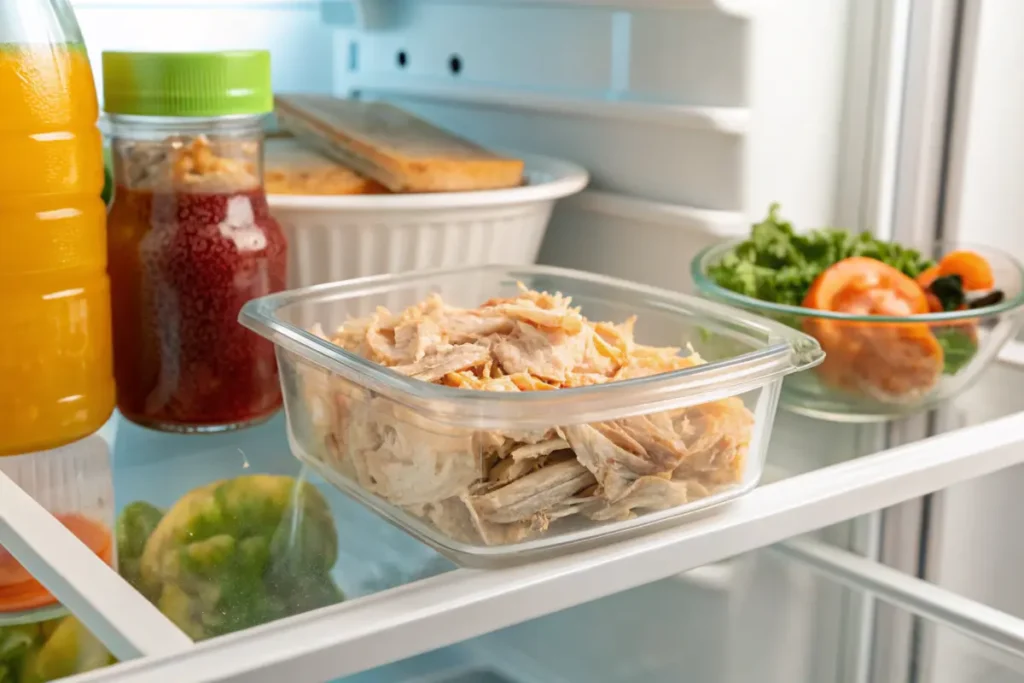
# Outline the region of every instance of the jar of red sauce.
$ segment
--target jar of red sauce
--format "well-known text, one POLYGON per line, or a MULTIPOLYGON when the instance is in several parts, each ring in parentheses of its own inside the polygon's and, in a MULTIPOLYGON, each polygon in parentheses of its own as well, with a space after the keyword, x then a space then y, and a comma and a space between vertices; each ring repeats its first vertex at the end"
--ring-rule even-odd
POLYGON ((286 241, 279 224, 271 217, 262 182, 262 117, 272 110, 268 52, 249 51, 213 53, 103 53, 104 100, 111 127, 115 192, 108 219, 108 259, 112 293, 114 361, 118 408, 128 420, 156 429, 181 432, 221 431, 257 423, 268 418, 282 405, 273 345, 236 322, 245 301, 284 289, 286 280, 286 241))

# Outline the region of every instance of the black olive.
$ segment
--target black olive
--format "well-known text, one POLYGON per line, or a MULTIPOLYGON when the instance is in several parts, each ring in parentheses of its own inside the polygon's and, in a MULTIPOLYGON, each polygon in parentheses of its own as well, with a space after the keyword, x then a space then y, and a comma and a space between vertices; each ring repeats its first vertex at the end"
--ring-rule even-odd
POLYGON ((983 296, 973 300, 968 303, 968 307, 971 309, 976 309, 996 305, 1002 302, 1005 297, 1004 293, 1000 290, 995 290, 983 296))

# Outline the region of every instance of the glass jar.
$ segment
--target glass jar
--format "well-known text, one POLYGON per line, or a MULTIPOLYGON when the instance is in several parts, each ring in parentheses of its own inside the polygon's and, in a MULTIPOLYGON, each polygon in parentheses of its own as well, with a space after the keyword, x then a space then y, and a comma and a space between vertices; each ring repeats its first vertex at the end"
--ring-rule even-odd
POLYGON ((197 53, 107 53, 103 54, 105 106, 112 126, 114 196, 108 219, 109 269, 112 286, 115 364, 119 410, 132 422, 167 431, 196 432, 232 429, 263 421, 282 405, 273 345, 240 325, 236 319, 244 302, 286 287, 286 242, 281 228, 271 216, 262 183, 262 116, 272 110, 268 54, 264 52, 197 53))
POLYGON ((89 61, 71 8, 65 0, 0 0, 0 296, 4 304, 0 338, 0 457, 65 446, 94 432, 109 418, 114 406, 109 288, 106 272, 106 216, 101 194, 103 186, 103 162, 96 93, 89 61))

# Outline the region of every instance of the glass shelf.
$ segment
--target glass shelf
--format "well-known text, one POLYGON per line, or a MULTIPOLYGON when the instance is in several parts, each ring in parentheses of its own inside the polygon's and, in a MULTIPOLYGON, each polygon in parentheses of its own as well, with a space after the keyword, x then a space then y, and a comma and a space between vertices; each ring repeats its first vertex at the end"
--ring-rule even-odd
POLYGON ((119 519, 126 506, 141 500, 166 511, 187 494, 213 482, 255 475, 272 475, 305 479, 314 485, 329 506, 337 539, 337 559, 330 574, 347 599, 362 597, 450 570, 455 567, 433 551, 364 508, 304 468, 290 453, 287 442, 284 415, 280 414, 267 423, 250 429, 211 435, 182 435, 158 433, 119 419, 112 420, 103 431, 113 447, 115 505, 119 519))
POLYGON ((334 683, 539 683, 578 681, 666 683, 693 681, 703 683, 837 683, 859 680, 893 683, 915 680, 931 683, 1024 683, 1024 656, 998 649, 944 623, 916 615, 895 604, 873 597, 861 588, 845 586, 777 553, 759 550, 734 559, 730 580, 712 590, 682 574, 507 628, 438 650, 341 679, 334 683), (904 623, 922 634, 918 645, 896 653, 885 646, 886 631, 870 631, 877 614, 878 623, 904 623), (918 667, 919 678, 913 679, 910 667, 918 667))
MULTIPOLYGON (((727 531, 736 523, 767 534, 764 541, 750 537, 735 547, 754 547, 786 537, 759 522, 763 510, 779 519, 799 513, 789 494, 771 493, 794 477, 808 474, 809 502, 834 488, 837 495, 850 488, 846 475, 830 474, 884 447, 894 427, 833 425, 786 414, 779 416, 772 442, 765 484, 751 496, 702 519, 623 544, 533 566, 493 572, 459 570, 431 550, 306 471, 289 452, 283 413, 258 428, 212 435, 165 434, 147 430, 115 417, 98 434, 110 451, 114 517, 121 517, 129 507, 140 501, 166 512, 189 493, 216 483, 259 474, 309 480, 329 508, 338 551, 328 575, 345 596, 344 604, 330 606, 309 617, 319 625, 360 624, 376 630, 419 604, 431 612, 414 625, 418 633, 438 632, 431 624, 451 621, 443 611, 469 609, 467 605, 495 603, 478 625, 480 631, 507 625, 509 600, 519 600, 526 618, 595 599, 616 601, 602 596, 642 583, 654 556, 671 560, 669 565, 681 569, 712 561, 700 535, 727 531), (552 604, 541 598, 549 581, 566 587, 552 604), (402 586, 403 590, 367 601, 368 596, 402 586), (609 563, 614 554, 622 568, 609 563), (582 578, 564 581, 568 573, 582 578)), ((1024 396, 1005 391, 1010 373, 1018 384, 1024 373, 1008 365, 990 369, 980 385, 949 408, 948 429, 980 424, 1024 409, 1024 396)), ((254 603, 279 601, 274 587, 263 586, 216 608, 234 619, 232 609, 246 615, 236 626, 249 626, 338 602, 338 597, 301 602, 288 610, 252 609, 254 603)), ((163 602, 144 585, 143 592, 186 629, 212 615, 192 602, 183 614, 166 595, 163 602)), ((202 576, 219 589, 243 583, 215 573, 202 576)), ((299 555, 314 560, 328 558, 330 542, 323 551, 307 544, 299 555)), ((132 554, 118 547, 118 564, 124 573, 130 573, 132 554)), ((192 634, 197 641, 232 629, 215 622, 216 629, 192 634)), ((721 582, 731 574, 727 570, 704 577, 705 588, 721 582)), ((486 675, 465 669, 465 683, 490 681, 486 675)), ((804 530, 812 529, 823 508, 814 513, 808 508, 804 530)), ((278 638, 292 630, 290 623, 283 631, 265 632, 265 638, 278 638)), ((21 622, 53 615, 48 612, 22 615, 21 622)), ((444 648, 426 657, 448 661, 444 648)), ((908 457, 902 455, 884 468, 887 473, 908 457)), ((272 537, 289 527, 278 518, 272 537)), ((243 520, 212 520, 233 528, 243 520)), ((160 586, 174 584, 165 577, 160 586)))

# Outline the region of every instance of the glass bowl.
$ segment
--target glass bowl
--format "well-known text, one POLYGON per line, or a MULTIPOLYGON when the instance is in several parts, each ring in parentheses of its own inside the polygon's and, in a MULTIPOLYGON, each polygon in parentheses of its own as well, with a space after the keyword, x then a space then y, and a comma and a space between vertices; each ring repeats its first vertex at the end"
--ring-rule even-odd
POLYGON ((1024 303, 1024 266, 1009 254, 993 248, 946 242, 917 247, 921 253, 936 258, 957 249, 969 249, 984 256, 992 267, 997 288, 1005 294, 999 303, 974 309, 900 317, 853 315, 757 300, 717 285, 707 274, 709 268, 744 240, 739 239, 712 246, 698 253, 691 263, 691 274, 700 295, 781 322, 816 337, 826 354, 826 360, 813 370, 788 377, 783 384, 781 405, 790 411, 817 418, 843 422, 869 422, 899 418, 930 408, 968 388, 1021 326, 1024 303))

